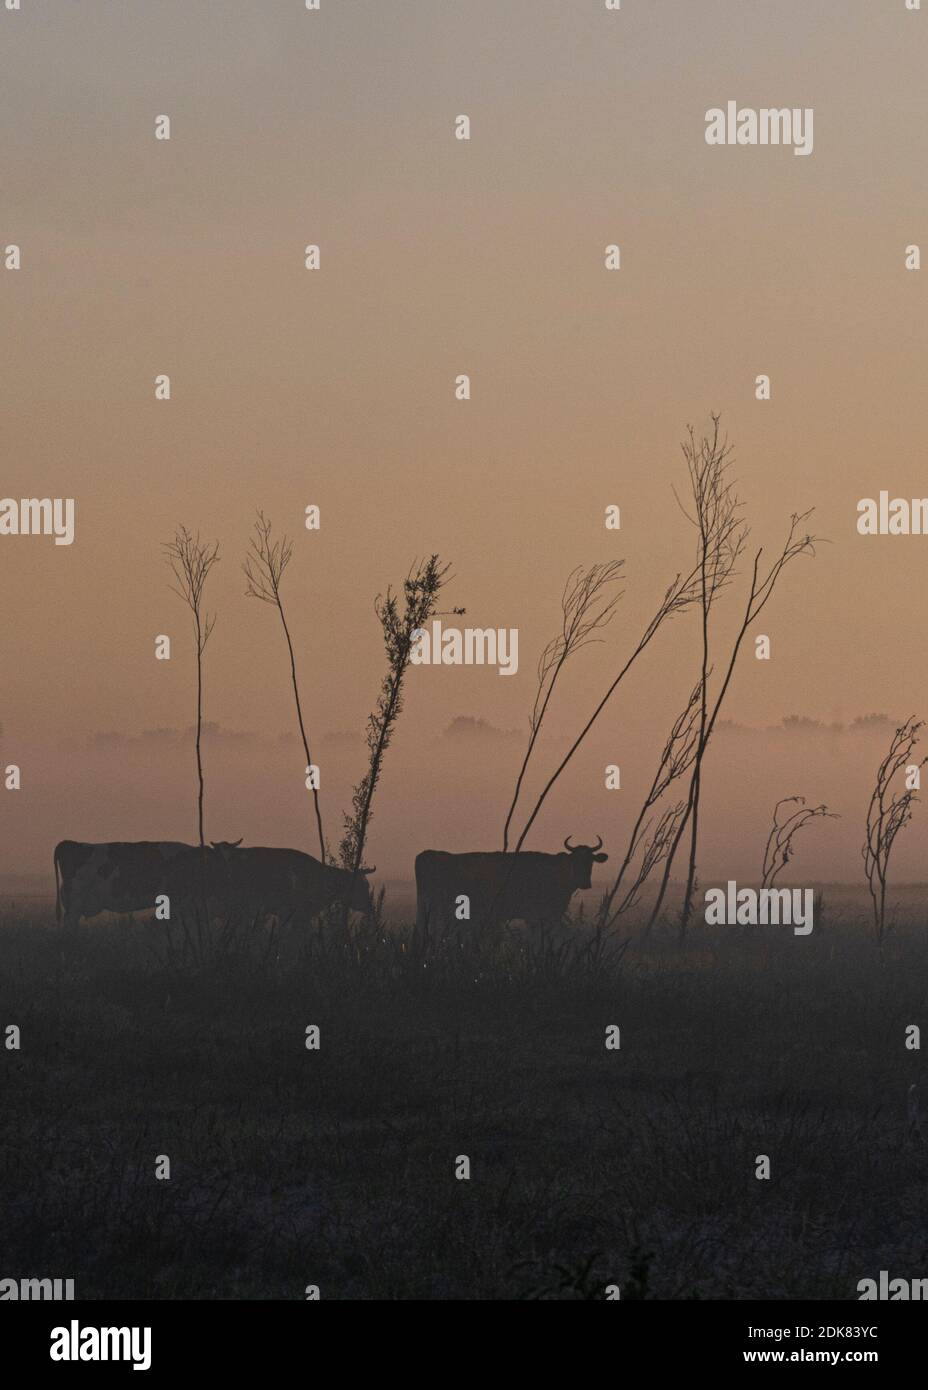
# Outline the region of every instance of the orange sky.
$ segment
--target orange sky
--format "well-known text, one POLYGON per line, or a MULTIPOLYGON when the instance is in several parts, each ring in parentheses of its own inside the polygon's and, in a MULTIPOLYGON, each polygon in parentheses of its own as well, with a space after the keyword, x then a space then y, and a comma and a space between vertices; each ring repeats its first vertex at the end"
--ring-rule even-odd
MULTIPOLYGON (((74 496, 76 543, 1 536, 3 762, 23 764, 24 791, 0 794, 5 867, 44 867, 55 839, 194 835, 193 788, 162 748, 137 757, 68 753, 99 732, 188 727, 192 720, 190 632, 159 552, 178 520, 220 541, 223 558, 208 587, 219 620, 207 654, 207 718, 271 742, 294 730, 281 637, 269 610, 245 597, 240 565, 257 505, 296 540, 285 589, 334 839, 340 805, 364 768, 359 733, 381 677, 382 651, 371 600, 421 555, 437 550, 457 576, 446 595, 474 625, 519 627, 520 672, 508 680, 485 668, 415 670, 372 830, 371 857, 402 875, 420 847, 493 848, 520 746, 477 740, 462 772, 439 735, 460 714, 523 730, 538 651, 554 630, 563 578, 575 565, 625 556, 629 588, 604 645, 582 655, 551 716, 552 756, 589 712, 670 577, 689 562, 692 541, 670 491, 685 479, 678 446, 686 424, 722 410, 756 541, 775 546, 790 512, 816 506, 815 528, 832 542, 786 575, 761 627, 774 641, 770 663, 744 662, 727 713, 759 729, 793 712, 842 723, 870 711, 927 713, 928 662, 918 620, 928 537, 860 538, 854 530, 859 497, 925 495, 925 273, 904 271, 904 246, 928 243, 927 12, 834 0, 628 2, 615 14, 591 0, 336 5, 141 3, 45 6, 26 0, 20 13, 0 12, 0 243, 22 246, 23 269, 0 272, 3 496, 74 496), (815 109, 815 151, 706 146, 704 112, 727 102, 815 109), (308 502, 322 506, 321 533, 299 529, 308 502), (154 635, 174 637, 172 662, 154 662, 154 635), (302 268, 306 243, 322 246, 321 271, 302 268), (453 399, 457 373, 471 374, 473 400, 453 399), (756 374, 771 375, 772 401, 753 400, 756 374), (604 271, 603 248, 621 245, 622 271, 604 271), (154 401, 157 373, 171 374, 172 401, 154 401), (620 504, 623 530, 606 532, 602 510, 620 504), (452 138, 459 112, 472 118, 470 143, 452 138), (154 140, 154 118, 171 115, 172 140, 154 140)), ((695 621, 663 633, 539 828, 535 848, 557 847, 564 834, 620 836, 637 788, 632 775, 617 807, 601 789, 603 761, 646 769, 694 676, 695 621)), ((301 756, 239 755, 220 738, 208 759, 215 832, 307 845, 301 756)), ((721 741, 712 756, 713 874, 751 858, 758 826, 736 813, 721 741)), ((877 745, 822 753, 815 787, 781 785, 773 763, 763 804, 795 791, 830 800, 829 770, 857 820, 877 745)), ((830 868, 856 874, 856 831, 830 868)))

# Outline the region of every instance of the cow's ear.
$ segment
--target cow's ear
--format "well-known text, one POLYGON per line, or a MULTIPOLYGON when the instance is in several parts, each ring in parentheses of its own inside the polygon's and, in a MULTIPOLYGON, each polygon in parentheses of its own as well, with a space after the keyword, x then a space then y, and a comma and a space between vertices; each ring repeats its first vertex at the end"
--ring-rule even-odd
POLYGON ((594 862, 601 863, 606 861, 610 856, 606 853, 598 853, 593 855, 594 862))

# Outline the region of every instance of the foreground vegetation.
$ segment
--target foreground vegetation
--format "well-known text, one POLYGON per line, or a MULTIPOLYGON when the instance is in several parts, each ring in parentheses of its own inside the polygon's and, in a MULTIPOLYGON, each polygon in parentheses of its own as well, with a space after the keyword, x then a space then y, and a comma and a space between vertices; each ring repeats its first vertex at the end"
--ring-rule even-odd
POLYGON ((21 1050, 4 1050, 1 1159, 3 1276, 73 1276, 78 1298, 300 1298, 311 1283, 328 1299, 602 1298, 606 1283, 620 1283, 623 1298, 855 1298, 858 1279, 879 1274, 921 1278, 928 1269, 928 1150, 907 1123, 906 1092, 921 1077, 921 1052, 905 1050, 905 1026, 925 1023, 928 935, 917 911, 887 938, 881 963, 861 907, 799 939, 783 928, 694 928, 682 949, 674 932, 598 940, 581 923, 566 944, 532 944, 520 929, 481 950, 452 940, 425 948, 402 926, 209 936, 186 948, 154 922, 109 920, 63 934, 46 911, 0 914, 0 1026, 21 1028, 21 1050), (771 1180, 754 1178, 756 1155, 770 1155, 771 1180), (471 1159, 470 1181, 455 1180, 457 1155, 471 1159), (156 1156, 170 1157, 170 1180, 155 1180, 156 1156), (606 1050, 607 1026, 620 1027, 621 1049, 606 1050), (306 1049, 308 1026, 320 1027, 321 1049, 306 1049))

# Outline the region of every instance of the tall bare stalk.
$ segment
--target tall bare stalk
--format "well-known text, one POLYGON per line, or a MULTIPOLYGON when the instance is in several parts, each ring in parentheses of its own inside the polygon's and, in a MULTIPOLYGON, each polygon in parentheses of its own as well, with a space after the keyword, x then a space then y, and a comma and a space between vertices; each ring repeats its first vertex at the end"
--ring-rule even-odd
POLYGON ((610 623, 621 593, 609 597, 609 587, 619 582, 625 561, 617 560, 573 570, 565 583, 561 603, 562 615, 560 631, 545 646, 538 661, 536 694, 530 720, 530 732, 526 750, 516 780, 503 831, 503 852, 508 850, 510 828, 527 770, 551 699, 560 674, 572 656, 583 647, 599 639, 595 634, 610 623))
POLYGON ((210 616, 203 607, 203 590, 210 571, 219 558, 219 542, 201 542, 199 535, 193 536, 185 527, 181 526, 176 529, 174 540, 164 545, 165 556, 177 583, 169 587, 188 605, 193 615, 196 643, 197 685, 195 739, 198 784, 198 830, 200 847, 204 847, 204 779, 201 744, 203 693, 203 653, 215 623, 215 615, 210 616))
MULTIPOLYGON (((892 783, 903 770, 913 765, 911 761, 924 722, 910 717, 894 733, 889 749, 879 766, 867 813, 865 842, 861 850, 871 898, 875 933, 881 954, 886 933, 886 898, 889 862, 897 835, 911 821, 913 804, 918 799, 914 788, 906 787, 899 795, 893 790, 892 783)), ((928 760, 924 757, 916 766, 919 770, 928 760)))
POLYGON ((669 586, 632 652, 611 683, 577 736, 539 794, 515 846, 515 852, 519 851, 550 792, 608 703, 610 699, 638 658, 645 650, 666 620, 684 611, 695 599, 696 570, 683 577, 677 575, 669 586))
POLYGON ((625 854, 612 885, 601 901, 597 919, 604 928, 610 926, 636 903, 647 880, 669 852, 686 803, 679 803, 661 813, 652 834, 652 810, 673 783, 686 773, 693 760, 697 743, 701 692, 701 684, 697 683, 691 692, 686 706, 674 723, 663 749, 656 771, 632 829, 625 854), (613 913, 613 904, 637 855, 640 845, 643 850, 634 878, 613 913))
POLYGON ((745 548, 750 531, 740 517, 741 505, 729 476, 731 448, 720 432, 720 417, 713 414, 711 432, 698 440, 692 427, 681 448, 687 463, 691 494, 691 511, 680 507, 697 532, 696 588, 701 622, 701 658, 699 684, 699 728, 685 808, 680 818, 664 866, 660 888, 649 921, 649 928, 657 918, 665 896, 674 859, 687 826, 690 830, 686 881, 680 915, 680 936, 685 938, 695 889, 703 762, 721 708, 730 685, 745 636, 772 596, 783 569, 799 555, 814 555, 816 538, 800 529, 811 513, 793 514, 785 543, 770 567, 762 570, 763 547, 755 552, 749 590, 741 618, 714 700, 710 697, 712 615, 717 598, 732 583, 736 565, 745 548))
MULTIPOLYGON (((285 535, 277 542, 271 540, 272 525, 259 510, 250 544, 250 553, 242 567, 247 580, 246 595, 275 606, 280 618, 288 650, 293 693, 299 730, 304 750, 307 768, 313 765, 304 721, 293 646, 280 593, 282 576, 292 556, 292 544, 285 535)), ((320 851, 320 858, 324 864, 327 859, 318 787, 312 785, 312 794, 320 851)))

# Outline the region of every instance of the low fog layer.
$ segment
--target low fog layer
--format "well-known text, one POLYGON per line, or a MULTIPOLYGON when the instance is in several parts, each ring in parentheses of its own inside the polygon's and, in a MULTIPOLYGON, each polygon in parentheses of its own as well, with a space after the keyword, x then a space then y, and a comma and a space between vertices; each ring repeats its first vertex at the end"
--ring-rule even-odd
MULTIPOLYGON (((815 821, 801 835, 783 881, 860 881, 862 829, 875 768, 888 746, 896 720, 872 714, 832 724, 790 715, 774 727, 721 724, 707 754, 699 870, 701 879, 756 879, 774 805, 783 796, 804 795, 810 805, 825 802, 841 819, 815 821)), ((52 847, 59 839, 196 839, 196 786, 192 730, 158 729, 131 735, 110 733, 65 743, 52 755, 17 745, 15 756, 23 768, 23 790, 5 795, 3 874, 51 872, 52 847)), ((411 880, 415 855, 424 848, 500 850, 503 822, 525 745, 524 731, 500 728, 477 716, 459 715, 434 737, 421 738, 413 720, 399 726, 377 797, 367 856, 382 878, 411 880)), ((301 745, 293 735, 266 736, 209 725, 204 736, 207 837, 318 851, 301 745)), ((642 726, 644 711, 615 715, 592 732, 547 802, 524 847, 556 852, 567 835, 590 842, 600 834, 613 860, 624 847, 632 820, 656 766, 663 735, 642 726), (621 768, 621 789, 605 790, 605 765, 621 768)), ((334 731, 317 739, 312 751, 322 770, 321 801, 327 840, 335 849, 342 831, 341 813, 365 764, 365 743, 356 733, 334 731)), ((898 883, 924 880, 922 809, 917 805, 913 823, 897 841, 892 875, 898 883)), ((555 738, 541 741, 515 823, 518 829, 568 744, 555 738)), ((2 755, 5 764, 15 757, 7 738, 2 755)))

